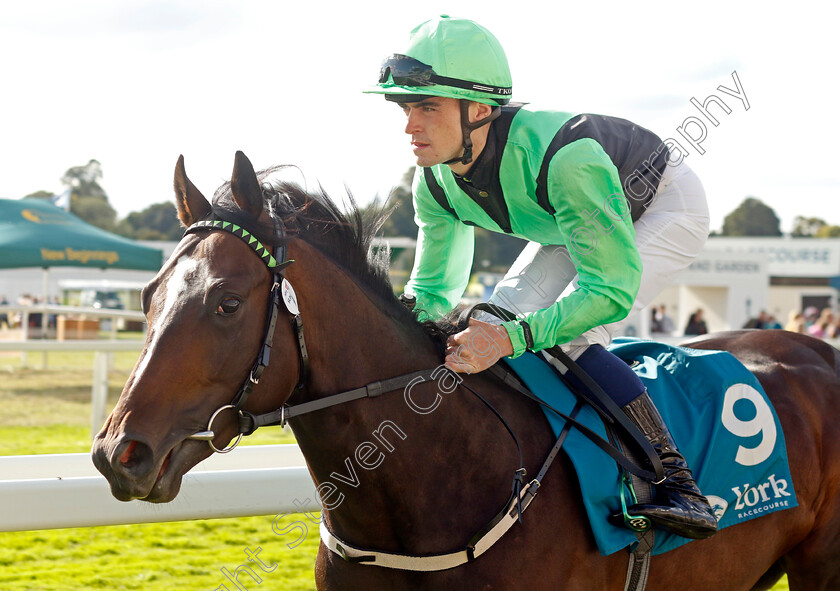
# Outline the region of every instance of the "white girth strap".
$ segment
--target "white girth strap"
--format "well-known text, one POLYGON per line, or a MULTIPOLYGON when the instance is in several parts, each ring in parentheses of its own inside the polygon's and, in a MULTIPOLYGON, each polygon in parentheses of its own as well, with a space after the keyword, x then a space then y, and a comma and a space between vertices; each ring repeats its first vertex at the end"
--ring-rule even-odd
POLYGON ((521 502, 522 512, 528 507, 535 496, 540 484, 537 480, 533 480, 520 491, 519 498, 512 498, 502 516, 467 548, 452 553, 424 555, 412 555, 386 552, 359 548, 346 543, 330 532, 323 520, 320 526, 320 535, 322 541, 328 549, 350 562, 366 565, 372 565, 388 568, 415 571, 441 571, 462 565, 476 559, 496 543, 519 519, 519 510, 517 505, 521 502))

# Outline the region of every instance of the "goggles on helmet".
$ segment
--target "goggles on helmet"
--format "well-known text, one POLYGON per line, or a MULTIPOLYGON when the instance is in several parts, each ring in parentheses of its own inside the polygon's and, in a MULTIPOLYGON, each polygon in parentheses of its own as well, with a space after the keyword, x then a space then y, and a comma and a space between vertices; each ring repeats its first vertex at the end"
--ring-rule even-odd
POLYGON ((383 61, 380 71, 379 84, 387 83, 390 77, 395 85, 414 87, 441 85, 493 94, 502 97, 509 97, 512 93, 512 87, 500 87, 447 77, 436 74, 432 67, 406 55, 398 54, 393 54, 383 61))

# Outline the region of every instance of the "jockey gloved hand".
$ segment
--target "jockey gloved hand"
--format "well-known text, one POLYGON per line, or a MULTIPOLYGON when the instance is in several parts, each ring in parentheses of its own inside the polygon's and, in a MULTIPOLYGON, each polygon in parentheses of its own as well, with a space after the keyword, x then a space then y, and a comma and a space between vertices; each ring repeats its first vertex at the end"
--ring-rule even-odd
POLYGON ((492 366, 502 357, 513 355, 513 346, 507 331, 504 327, 471 318, 467 329, 449 337, 447 341, 445 366, 458 373, 475 373, 480 372, 492 366))

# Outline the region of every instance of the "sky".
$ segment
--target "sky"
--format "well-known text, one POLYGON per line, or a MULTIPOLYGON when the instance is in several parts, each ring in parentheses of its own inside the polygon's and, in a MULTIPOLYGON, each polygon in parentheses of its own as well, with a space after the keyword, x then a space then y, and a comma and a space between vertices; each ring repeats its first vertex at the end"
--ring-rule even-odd
POLYGON ((19 198, 39 190, 61 193, 63 172, 96 158, 102 165, 102 185, 120 217, 173 198, 172 179, 176 159, 183 153, 189 178, 208 197, 230 176, 235 150, 243 150, 258 170, 277 164, 295 164, 309 183, 320 183, 336 198, 349 189, 360 204, 388 194, 414 162, 400 109, 377 96, 360 92, 376 81, 382 57, 402 50, 412 27, 439 14, 470 18, 492 30, 505 48, 513 75, 513 100, 560 111, 601 113, 628 119, 684 146, 687 163, 701 176, 708 195, 713 230, 749 195, 773 207, 788 232, 796 216, 818 217, 840 226, 840 174, 836 109, 838 53, 834 21, 812 0, 790 4, 722 1, 682 2, 437 2, 295 2, 244 0, 33 0, 0 2, 0 198, 19 198), (699 111, 692 100, 706 107, 717 125, 699 111))

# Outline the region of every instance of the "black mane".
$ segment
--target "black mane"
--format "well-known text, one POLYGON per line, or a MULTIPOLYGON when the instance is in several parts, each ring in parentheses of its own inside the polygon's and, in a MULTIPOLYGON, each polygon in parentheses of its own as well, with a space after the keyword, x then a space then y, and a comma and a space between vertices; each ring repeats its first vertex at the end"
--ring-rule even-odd
POLYGON ((264 203, 272 219, 279 221, 283 226, 285 237, 278 237, 272 224, 256 225, 249 215, 238 208, 233 201, 229 183, 225 183, 217 190, 213 200, 213 215, 235 223, 247 229, 265 244, 274 247, 291 237, 297 237, 307 242, 351 274, 367 292, 381 300, 390 315, 404 321, 416 321, 413 315, 396 299, 389 275, 390 252, 386 245, 374 250, 371 244, 390 213, 386 210, 373 208, 370 212, 362 212, 351 195, 347 195, 349 203, 348 211, 342 211, 320 186, 317 191, 307 191, 296 183, 270 179, 271 175, 288 167, 276 166, 256 173, 263 187, 264 203))

